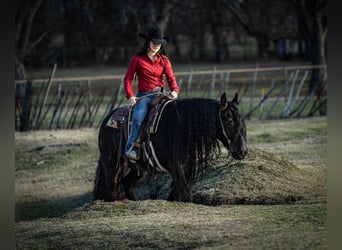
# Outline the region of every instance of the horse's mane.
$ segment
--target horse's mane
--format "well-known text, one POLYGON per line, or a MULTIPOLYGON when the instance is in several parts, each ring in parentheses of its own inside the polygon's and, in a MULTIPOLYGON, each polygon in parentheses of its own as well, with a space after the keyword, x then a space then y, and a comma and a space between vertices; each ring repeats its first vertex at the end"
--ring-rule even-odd
POLYGON ((202 174, 209 166, 209 160, 220 151, 219 145, 216 139, 216 128, 218 119, 217 114, 218 114, 219 102, 213 99, 199 98, 189 98, 187 99, 180 99, 175 102, 174 101, 176 117, 177 122, 173 128, 174 132, 171 136, 174 136, 178 139, 170 140, 168 141, 179 142, 169 145, 171 152, 178 152, 173 155, 174 159, 171 160, 174 162, 180 161, 185 167, 184 171, 189 171, 190 175, 196 178, 198 174, 202 174))

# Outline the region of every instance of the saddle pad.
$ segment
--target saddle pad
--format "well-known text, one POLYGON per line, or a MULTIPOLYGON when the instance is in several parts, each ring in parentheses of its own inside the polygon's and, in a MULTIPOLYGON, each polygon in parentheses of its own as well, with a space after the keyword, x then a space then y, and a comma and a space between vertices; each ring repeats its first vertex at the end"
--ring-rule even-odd
POLYGON ((107 126, 114 128, 119 128, 120 126, 128 117, 130 109, 130 107, 129 105, 125 105, 127 106, 120 107, 114 111, 110 118, 109 119, 106 125, 107 126))

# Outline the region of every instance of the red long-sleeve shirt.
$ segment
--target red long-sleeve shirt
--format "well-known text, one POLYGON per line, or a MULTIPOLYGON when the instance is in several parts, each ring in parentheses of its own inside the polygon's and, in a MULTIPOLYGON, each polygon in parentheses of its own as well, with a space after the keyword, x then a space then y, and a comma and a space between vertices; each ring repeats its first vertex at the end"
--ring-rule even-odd
POLYGON ((126 93, 126 97, 129 98, 135 96, 133 92, 132 83, 135 73, 137 73, 138 81, 138 91, 149 91, 153 90, 156 86, 164 87, 165 85, 163 77, 163 74, 165 74, 168 84, 171 90, 179 93, 178 87, 172 68, 171 64, 168 58, 164 54, 163 56, 156 54, 154 62, 153 62, 148 58, 147 54, 141 56, 135 55, 130 60, 124 79, 124 88, 126 93))

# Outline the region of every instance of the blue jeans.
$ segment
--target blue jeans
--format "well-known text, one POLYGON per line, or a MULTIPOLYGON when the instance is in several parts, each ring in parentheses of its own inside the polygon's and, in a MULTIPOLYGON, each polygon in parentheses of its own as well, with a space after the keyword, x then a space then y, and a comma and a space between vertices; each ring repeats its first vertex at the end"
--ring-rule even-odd
MULTIPOLYGON (((149 110, 149 105, 151 101, 158 94, 154 94, 142 98, 138 100, 134 107, 130 129, 125 149, 125 154, 126 154, 133 149, 134 143, 136 140, 140 132, 142 124, 149 110)), ((136 96, 141 97, 147 95, 152 93, 150 92, 138 92, 136 96)))

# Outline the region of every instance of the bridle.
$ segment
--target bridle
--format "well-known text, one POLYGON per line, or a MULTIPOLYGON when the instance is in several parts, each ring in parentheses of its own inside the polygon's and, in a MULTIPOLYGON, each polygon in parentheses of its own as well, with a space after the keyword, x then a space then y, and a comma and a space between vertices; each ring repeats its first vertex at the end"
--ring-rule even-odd
POLYGON ((223 111, 227 109, 228 107, 228 102, 226 102, 224 107, 219 109, 219 114, 218 114, 221 126, 222 132, 228 144, 229 154, 232 150, 232 147, 230 139, 229 139, 227 131, 226 132, 225 127, 222 120, 221 113, 223 111))
POLYGON ((230 134, 226 130, 223 122, 221 113, 229 107, 229 103, 227 101, 223 108, 222 106, 222 108, 219 109, 219 118, 223 135, 225 138, 228 144, 229 154, 234 151, 232 147, 234 143, 235 143, 238 138, 239 135, 241 135, 241 128, 239 124, 239 128, 238 131, 235 135, 232 142, 231 139, 230 141, 228 134, 230 134))

